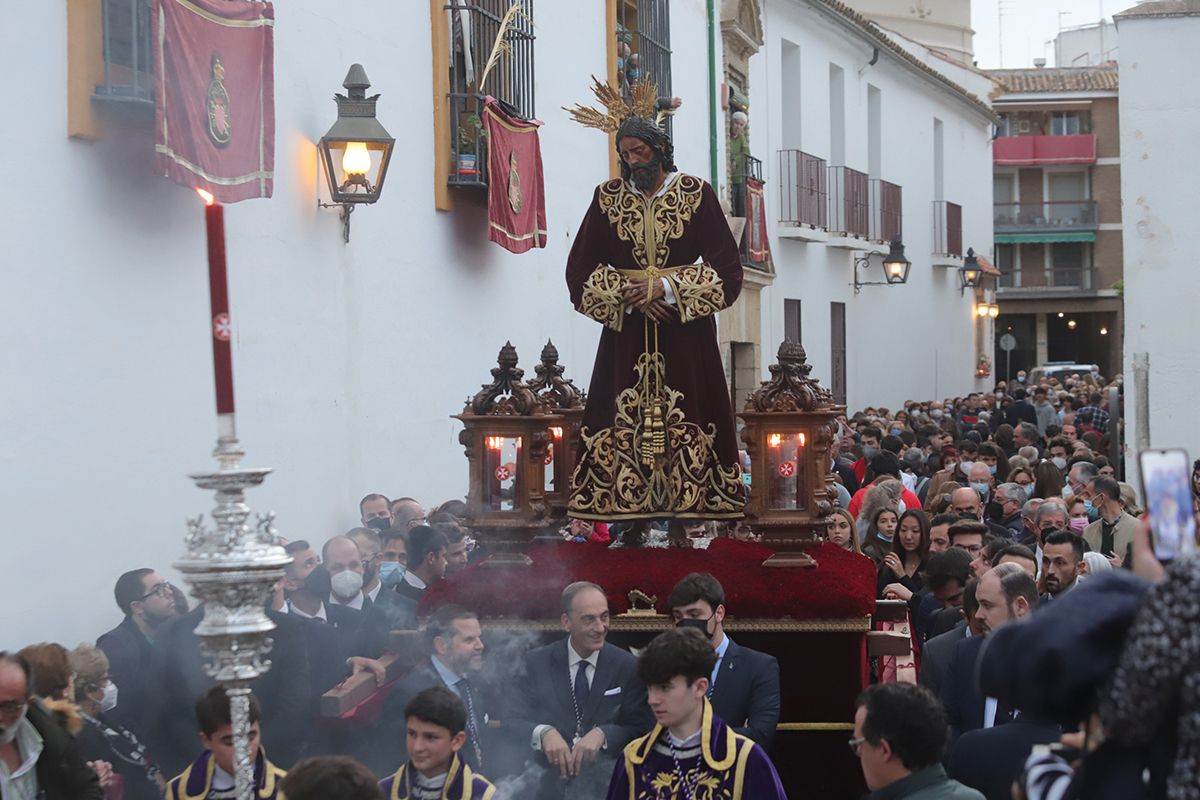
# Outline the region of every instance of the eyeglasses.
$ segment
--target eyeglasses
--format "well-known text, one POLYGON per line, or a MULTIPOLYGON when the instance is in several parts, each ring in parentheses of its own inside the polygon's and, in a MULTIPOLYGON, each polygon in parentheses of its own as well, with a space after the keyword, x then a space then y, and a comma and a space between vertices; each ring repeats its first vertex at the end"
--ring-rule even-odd
POLYGON ((850 738, 847 743, 851 751, 856 757, 861 755, 861 748, 867 741, 865 737, 850 738))
POLYGON ((146 599, 152 596, 167 597, 172 594, 172 584, 167 581, 163 581, 150 589, 150 591, 143 595, 141 599, 146 599))
POLYGON ((8 701, 0 702, 0 714, 13 715, 18 714, 26 707, 26 701, 19 701, 14 700, 8 701))

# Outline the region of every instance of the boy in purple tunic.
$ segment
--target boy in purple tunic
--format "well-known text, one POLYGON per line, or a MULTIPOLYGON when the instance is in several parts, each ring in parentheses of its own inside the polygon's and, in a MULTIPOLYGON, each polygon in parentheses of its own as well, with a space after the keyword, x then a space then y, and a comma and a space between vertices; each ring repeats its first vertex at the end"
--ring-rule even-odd
POLYGON ((409 761, 379 783, 387 800, 492 800, 496 789, 487 779, 475 772, 457 754, 466 741, 466 708, 457 694, 443 686, 436 686, 418 693, 405 707, 409 761))
POLYGON ((706 696, 717 654, 699 631, 691 628, 673 628, 657 636, 640 654, 636 673, 648 689, 649 704, 658 724, 649 734, 630 743, 614 770, 607 797, 611 800, 787 800, 775 768, 762 748, 751 739, 736 733, 714 714, 706 696))
MULTIPOLYGON (((235 798, 233 736, 230 703, 223 687, 218 685, 213 687, 197 701, 195 709, 200 729, 199 737, 206 750, 188 767, 168 783, 166 793, 167 800, 219 800, 235 798)), ((259 743, 260 729, 260 709, 256 698, 250 694, 250 750, 254 752, 255 798, 259 800, 274 800, 282 796, 279 792, 280 782, 286 773, 269 761, 259 743)))

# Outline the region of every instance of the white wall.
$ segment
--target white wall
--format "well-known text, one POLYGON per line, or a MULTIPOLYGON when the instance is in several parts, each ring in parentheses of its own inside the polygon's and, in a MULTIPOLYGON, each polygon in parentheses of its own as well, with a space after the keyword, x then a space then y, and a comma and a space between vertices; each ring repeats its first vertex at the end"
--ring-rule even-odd
POLYGON ((1123 199, 1125 313, 1124 368, 1128 453, 1126 468, 1136 486, 1136 423, 1144 411, 1142 399, 1134 389, 1133 356, 1139 353, 1149 353, 1149 400, 1150 446, 1186 448, 1193 459, 1200 456, 1200 433, 1195 424, 1195 398, 1200 385, 1196 368, 1193 329, 1196 299, 1200 294, 1200 275, 1195 268, 1195 255, 1200 249, 1200 232, 1195 223, 1195 131, 1200 129, 1200 84, 1177 80, 1190 69, 1191 53, 1200 30, 1200 16, 1163 18, 1130 18, 1118 20, 1121 45, 1120 78, 1121 195, 1123 199))
MULTIPOLYGON (((486 379, 501 345, 511 338, 530 377, 542 344, 551 337, 576 384, 587 387, 599 328, 572 310, 563 279, 566 256, 595 184, 608 177, 607 138, 572 124, 560 107, 590 101, 589 76, 606 72, 604 2, 536 4, 536 102, 547 181, 549 247, 517 257, 486 241, 486 198, 459 192, 452 214, 433 208, 430 36, 427 3, 364 0, 342 15, 320 0, 296 0, 276 6, 276 180, 274 197, 226 208, 239 424, 249 466, 273 466, 277 471, 248 500, 255 510, 275 509, 283 536, 320 541, 357 523, 357 501, 366 492, 413 495, 429 506, 466 493, 466 463, 451 416, 486 379), (332 97, 352 62, 362 62, 380 98, 379 117, 398 142, 381 202, 354 213, 350 245, 342 245, 337 211, 317 209, 315 143, 337 116, 332 97)), ((153 147, 148 117, 116 117, 105 140, 89 143, 66 139, 66 4, 36 2, 0 28, 0 51, 23 69, 4 71, 0 84, 22 119, 0 131, 0 166, 11 182, 0 203, 6 238, 0 308, 0 386, 0 510, 5 578, 0 584, 0 649, 49 638, 70 645, 93 638, 119 620, 110 592, 119 572, 146 565, 164 571, 182 552, 183 520, 212 506, 185 476, 210 467, 215 435, 202 209, 193 191, 151 175, 153 147)), ((707 51, 703 0, 671 2, 674 89, 686 101, 674 122, 680 167, 708 178, 707 51)))
MULTIPOLYGON (((767 0, 764 4, 765 47, 750 61, 754 95, 768 94, 751 124, 752 149, 762 157, 767 180, 767 207, 777 279, 763 294, 763 337, 765 351, 772 356, 783 335, 785 298, 802 300, 802 338, 816 377, 830 386, 830 302, 847 303, 847 401, 851 410, 882 404, 894 408, 907 399, 922 400, 958 395, 983 387, 974 377, 976 332, 970 293, 960 296, 956 270, 931 266, 934 188, 933 135, 935 117, 944 123, 946 199, 962 205, 964 244, 985 255, 992 239, 990 127, 985 119, 900 64, 884 49, 876 65, 867 67, 873 49, 866 39, 848 33, 801 0, 767 0), (883 140, 881 177, 903 188, 903 238, 912 267, 906 286, 865 286, 857 297, 853 294, 853 261, 849 251, 817 243, 805 243, 778 237, 779 180, 783 106, 802 103, 800 149, 819 158, 830 159, 829 63, 844 69, 846 92, 846 166, 868 171, 868 85, 878 87, 882 95, 883 140), (784 98, 781 89, 781 39, 799 45, 804 93, 784 98)), ((861 280, 882 281, 877 255, 861 280)))

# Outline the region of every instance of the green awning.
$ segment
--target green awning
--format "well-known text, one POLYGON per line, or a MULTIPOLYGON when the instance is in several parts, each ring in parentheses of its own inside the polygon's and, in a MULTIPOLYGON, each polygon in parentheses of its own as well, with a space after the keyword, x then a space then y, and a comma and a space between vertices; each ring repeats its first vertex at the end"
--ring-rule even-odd
POLYGON ((1001 244, 1044 243, 1067 242, 1093 242, 1097 239, 1095 232, 1042 232, 1037 233, 1003 234, 998 233, 994 235, 994 243, 1001 244))

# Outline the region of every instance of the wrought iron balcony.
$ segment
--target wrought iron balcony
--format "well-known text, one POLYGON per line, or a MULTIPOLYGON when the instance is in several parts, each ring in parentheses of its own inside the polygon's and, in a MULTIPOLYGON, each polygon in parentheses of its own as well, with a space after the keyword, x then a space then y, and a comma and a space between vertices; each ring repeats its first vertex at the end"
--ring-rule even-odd
POLYGON ((1053 201, 1030 203, 994 203, 994 228, 997 233, 1040 232, 1055 231, 1095 231, 1098 225, 1097 203, 1093 200, 1078 200, 1074 201, 1053 201))
POLYGON ((870 226, 869 239, 878 242, 888 242, 902 238, 902 188, 898 185, 879 179, 870 179, 870 226))
POLYGON ((832 236, 867 239, 870 233, 870 201, 869 180, 866 174, 844 166, 828 167, 829 205, 829 231, 832 236))
POLYGON ((946 201, 933 201, 933 255, 959 258, 963 255, 962 222, 962 209, 960 205, 946 201))
POLYGON ((1066 266, 1058 265, 1048 269, 1003 270, 998 282, 997 290, 999 295, 1024 297, 1037 296, 1059 296, 1097 291, 1097 270, 1093 265, 1079 266, 1066 266))
POLYGON ((779 151, 779 180, 780 202, 779 222, 781 226, 806 226, 816 229, 827 230, 829 214, 828 171, 826 161, 799 150, 790 149, 779 151))

